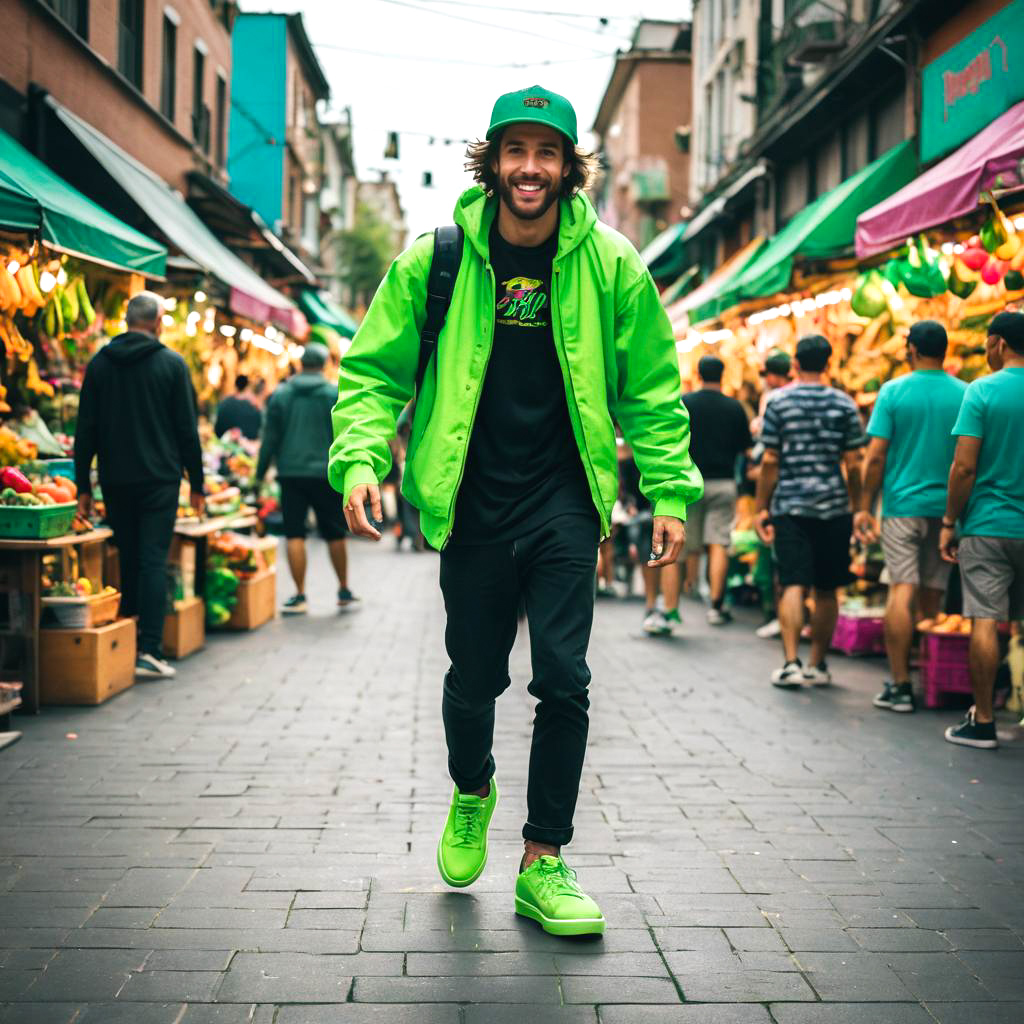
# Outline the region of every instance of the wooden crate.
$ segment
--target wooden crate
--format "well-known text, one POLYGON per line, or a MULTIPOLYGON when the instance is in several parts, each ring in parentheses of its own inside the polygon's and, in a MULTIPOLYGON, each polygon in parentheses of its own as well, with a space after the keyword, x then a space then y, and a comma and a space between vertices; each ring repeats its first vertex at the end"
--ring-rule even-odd
POLYGON ((254 630, 272 620, 276 613, 276 568, 270 568, 254 575, 251 579, 240 581, 237 593, 237 603, 225 628, 236 630, 254 630))
POLYGON ((40 634, 39 655, 40 703, 45 704, 99 704, 133 684, 136 655, 136 623, 130 619, 122 619, 101 627, 81 630, 45 630, 40 634))
POLYGON ((177 659, 183 658, 201 649, 205 643, 205 605, 201 598, 191 597, 174 603, 173 609, 165 618, 162 646, 164 655, 177 659))
POLYGON ((42 597, 41 602, 45 626, 74 629, 94 628, 117 620, 121 597, 121 593, 114 591, 73 598, 57 597, 42 597))

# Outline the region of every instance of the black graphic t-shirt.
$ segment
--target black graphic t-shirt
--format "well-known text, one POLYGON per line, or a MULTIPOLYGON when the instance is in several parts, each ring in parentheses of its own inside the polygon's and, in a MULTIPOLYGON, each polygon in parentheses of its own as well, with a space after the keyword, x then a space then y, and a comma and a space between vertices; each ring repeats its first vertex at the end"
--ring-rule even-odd
POLYGON ((572 513, 597 516, 569 418, 565 385, 555 347, 552 325, 552 262, 557 250, 557 232, 543 245, 531 248, 512 246, 501 237, 496 222, 490 233, 490 255, 496 283, 494 343, 479 401, 455 513, 452 544, 480 544, 502 542, 524 535, 555 516, 572 513))

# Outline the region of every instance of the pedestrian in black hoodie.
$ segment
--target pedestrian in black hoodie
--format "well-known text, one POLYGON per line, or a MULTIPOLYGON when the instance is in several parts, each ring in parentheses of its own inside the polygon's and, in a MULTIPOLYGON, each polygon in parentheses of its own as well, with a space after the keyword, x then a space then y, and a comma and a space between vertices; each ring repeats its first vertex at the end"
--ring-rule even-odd
POLYGON ((190 479, 192 508, 199 514, 203 507, 203 467, 197 427, 197 404, 189 373, 183 358, 159 342, 164 302, 159 295, 142 291, 129 301, 126 312, 127 331, 102 348, 88 364, 81 392, 75 443, 75 466, 81 514, 88 515, 92 506, 90 469, 95 455, 109 523, 119 550, 123 614, 139 616, 140 637, 136 677, 172 677, 176 671, 161 658, 161 643, 166 606, 168 554, 176 518, 180 483, 184 470, 190 479))

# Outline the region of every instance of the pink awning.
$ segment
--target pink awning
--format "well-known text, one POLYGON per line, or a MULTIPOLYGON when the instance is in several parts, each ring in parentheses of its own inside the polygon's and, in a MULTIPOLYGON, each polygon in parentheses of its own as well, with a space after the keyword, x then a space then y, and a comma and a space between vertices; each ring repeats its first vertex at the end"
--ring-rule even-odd
POLYGON ((308 323, 304 314, 295 306, 277 302, 273 303, 265 299, 263 294, 256 295, 251 292, 232 286, 229 295, 229 308, 234 312, 258 322, 271 322, 284 330, 298 340, 303 340, 308 332, 308 323))
POLYGON ((858 219, 855 239, 857 256, 862 259, 902 245, 909 236, 970 213, 977 208, 979 193, 992 187, 996 177, 1001 174, 1005 186, 1021 184, 1018 163, 1024 155, 1024 101, 1013 106, 967 143, 890 197, 862 214, 858 219))

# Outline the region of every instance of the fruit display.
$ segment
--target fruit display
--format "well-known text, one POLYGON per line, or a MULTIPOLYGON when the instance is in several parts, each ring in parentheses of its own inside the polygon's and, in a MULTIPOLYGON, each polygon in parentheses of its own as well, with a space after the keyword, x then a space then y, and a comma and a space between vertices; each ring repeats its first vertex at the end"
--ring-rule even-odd
POLYGON ((83 577, 74 582, 58 582, 43 588, 43 596, 48 597, 75 598, 85 598, 102 595, 114 594, 118 592, 113 586, 106 586, 100 590, 96 590, 89 579, 83 577))
POLYGON ((15 467, 9 466, 0 469, 0 505, 9 506, 24 506, 63 505, 74 503, 77 497, 77 489, 73 482, 62 476, 49 477, 34 474, 27 476, 15 467))
POLYGON ((38 449, 35 444, 22 438, 7 426, 0 426, 0 466, 19 466, 35 460, 38 455, 38 449))
POLYGON ((949 635, 950 634, 970 635, 972 627, 972 620, 959 614, 940 614, 934 619, 924 619, 918 623, 917 628, 920 632, 949 635))

